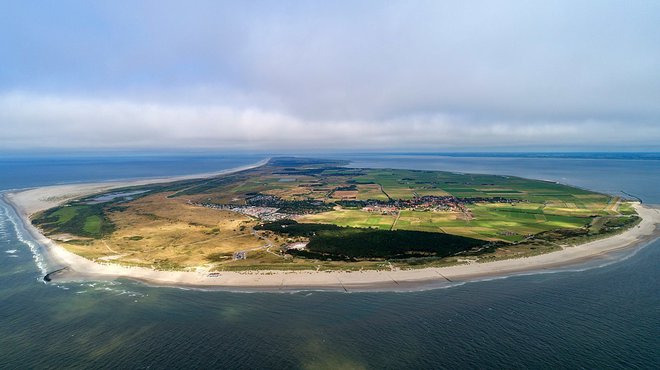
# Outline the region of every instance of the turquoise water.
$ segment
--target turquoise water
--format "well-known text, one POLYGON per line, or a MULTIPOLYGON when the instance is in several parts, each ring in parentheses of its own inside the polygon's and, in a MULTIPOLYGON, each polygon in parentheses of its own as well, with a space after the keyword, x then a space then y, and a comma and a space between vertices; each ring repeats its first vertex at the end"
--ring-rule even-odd
MULTIPOLYGON (((469 283, 451 288, 409 293, 246 293, 214 292, 150 287, 128 281, 55 285, 43 284, 35 259, 8 209, 0 203, 0 368, 189 368, 212 367, 235 368, 533 368, 579 367, 586 368, 657 368, 660 363, 660 242, 570 271, 548 273, 469 283)), ((615 159, 566 159, 395 157, 360 157, 358 161, 376 166, 439 168, 457 171, 508 173, 556 180, 604 191, 608 189, 638 194, 647 202, 660 204, 660 168, 658 160, 615 159)), ((53 183, 131 177, 124 170, 131 166, 138 172, 140 165, 155 175, 187 173, 178 160, 131 162, 130 158, 106 160, 97 163, 69 158, 58 163, 68 170, 49 179, 38 172, 49 163, 44 159, 33 166, 27 158, 21 165, 21 176, 0 171, 0 188, 15 188, 53 183), (98 168, 95 177, 89 177, 88 167, 98 168)), ((203 172, 252 163, 262 158, 218 157, 209 156, 193 172, 203 172)), ((0 159, 0 170, 8 168, 0 159)))

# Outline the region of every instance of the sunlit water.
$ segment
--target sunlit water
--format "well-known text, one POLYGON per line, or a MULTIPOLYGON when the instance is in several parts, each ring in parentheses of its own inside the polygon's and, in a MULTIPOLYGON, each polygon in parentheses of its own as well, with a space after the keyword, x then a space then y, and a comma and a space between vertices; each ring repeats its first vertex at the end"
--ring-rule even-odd
MULTIPOLYGON (((12 211, 0 203, 0 368, 86 367, 95 368, 197 368, 201 367, 248 368, 329 368, 352 367, 383 368, 554 368, 558 367, 607 368, 657 368, 660 363, 660 242, 565 272, 529 275, 466 284, 451 288, 409 293, 334 293, 304 292, 288 294, 211 292, 149 287, 131 281, 74 283, 55 285, 41 283, 38 246, 33 245, 14 221, 12 211)), ((360 162, 371 166, 440 169, 455 171, 502 173, 555 180, 603 191, 632 193, 651 203, 660 203, 660 166, 658 161, 606 159, 599 160, 411 157, 358 157, 360 162)), ((70 158, 57 163, 68 171, 49 177, 40 172, 48 162, 22 162, 20 177, 0 171, 0 188, 16 188, 54 183, 138 176, 140 166, 152 176, 187 173, 171 161, 100 160, 97 164, 70 158), (89 176, 88 167, 95 167, 99 175, 89 176)), ((200 165, 189 167, 197 173, 253 163, 262 158, 204 157, 200 165)), ((8 167, 0 159, 0 170, 8 167)))

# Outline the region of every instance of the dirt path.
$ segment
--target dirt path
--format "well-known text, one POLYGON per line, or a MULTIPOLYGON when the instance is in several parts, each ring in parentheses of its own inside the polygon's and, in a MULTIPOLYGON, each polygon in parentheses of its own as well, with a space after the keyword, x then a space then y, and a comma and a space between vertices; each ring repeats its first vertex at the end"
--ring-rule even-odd
POLYGON ((103 241, 102 241, 106 248, 111 252, 116 254, 120 254, 120 253, 116 251, 111 248, 110 247, 104 239, 103 241))
POLYGON ((394 221, 390 228, 390 231, 394 230, 399 219, 401 214, 401 211, 398 211, 397 216, 394 221))

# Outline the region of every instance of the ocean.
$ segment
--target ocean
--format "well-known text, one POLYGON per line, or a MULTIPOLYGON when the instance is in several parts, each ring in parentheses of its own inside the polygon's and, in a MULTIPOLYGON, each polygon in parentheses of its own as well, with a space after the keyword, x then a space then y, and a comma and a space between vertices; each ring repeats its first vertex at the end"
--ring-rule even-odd
MULTIPOLYGON (((444 289, 399 293, 350 293, 306 291, 291 293, 240 293, 153 287, 129 281, 45 284, 28 239, 9 208, 0 201, 0 369, 59 368, 329 368, 617 368, 654 369, 660 367, 660 247, 659 241, 600 261, 568 269, 469 283, 444 289)), ((625 192, 641 198, 645 203, 660 204, 660 159, 643 155, 445 155, 360 154, 335 156, 354 160, 353 166, 412 168, 515 175, 556 181, 614 194, 625 192)), ((0 190, 64 183, 209 172, 257 162, 263 155, 171 155, 156 156, 67 157, 0 157, 0 190)))

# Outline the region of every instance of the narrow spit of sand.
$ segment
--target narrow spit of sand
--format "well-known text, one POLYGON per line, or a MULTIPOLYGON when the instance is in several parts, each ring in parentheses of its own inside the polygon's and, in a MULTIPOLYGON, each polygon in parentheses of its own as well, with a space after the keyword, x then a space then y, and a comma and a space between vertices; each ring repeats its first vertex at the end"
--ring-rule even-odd
POLYGON ((29 216, 37 212, 51 208, 70 200, 114 189, 130 186, 136 186, 171 182, 184 180, 208 178, 216 176, 229 174, 260 167, 268 163, 270 157, 256 163, 248 165, 221 171, 200 174, 154 178, 127 180, 111 181, 96 183, 89 183, 58 185, 48 186, 9 192, 5 193, 5 199, 11 202, 16 209, 23 215, 29 216))
MULTIPOLYGON (((638 225, 620 234, 542 255, 483 263, 477 263, 447 267, 409 270, 347 272, 285 271, 231 272, 220 272, 218 276, 210 277, 207 271, 187 272, 162 271, 138 267, 127 267, 110 263, 98 263, 73 254, 39 232, 29 221, 29 216, 72 199, 120 187, 149 184, 204 177, 203 175, 101 183, 51 186, 3 194, 5 199, 14 208, 32 237, 41 245, 53 267, 66 268, 52 277, 60 281, 131 279, 153 285, 238 290, 285 291, 315 289, 326 290, 353 291, 378 290, 382 291, 411 290, 451 285, 465 281, 491 278, 559 268, 601 258, 610 253, 649 242, 660 236, 660 210, 639 204, 635 208, 642 220, 638 225)), ((266 160, 253 165, 208 175, 212 176, 240 171, 266 164, 266 160)))

